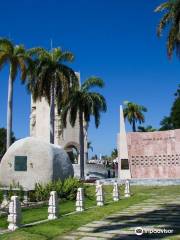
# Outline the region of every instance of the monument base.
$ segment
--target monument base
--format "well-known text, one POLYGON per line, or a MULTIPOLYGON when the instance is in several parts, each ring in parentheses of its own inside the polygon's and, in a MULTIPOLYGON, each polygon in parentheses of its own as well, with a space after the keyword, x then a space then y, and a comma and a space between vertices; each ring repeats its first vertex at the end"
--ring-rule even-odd
POLYGON ((131 179, 131 175, 130 170, 120 170, 120 172, 118 178, 121 179, 131 179))

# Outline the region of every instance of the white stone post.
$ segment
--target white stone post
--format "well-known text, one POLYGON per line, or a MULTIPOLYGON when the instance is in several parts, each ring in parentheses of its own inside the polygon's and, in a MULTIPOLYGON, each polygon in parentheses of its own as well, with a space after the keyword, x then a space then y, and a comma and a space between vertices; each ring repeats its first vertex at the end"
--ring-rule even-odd
POLYGON ((56 191, 51 191, 50 194, 49 202, 48 213, 48 219, 50 220, 57 219, 58 217, 59 212, 58 199, 56 191))
POLYGON ((76 198, 76 211, 84 211, 84 192, 83 188, 78 188, 76 198))
POLYGON ((8 219, 7 221, 9 222, 8 229, 12 231, 13 231, 20 227, 21 223, 21 204, 19 200, 18 196, 12 196, 11 199, 9 206, 9 212, 8 219))
POLYGON ((113 191, 113 201, 119 201, 119 193, 118 186, 117 182, 114 182, 113 191))
POLYGON ((102 184, 98 181, 97 180, 96 191, 96 196, 97 206, 103 206, 104 204, 104 199, 103 188, 102 184))
POLYGON ((23 202, 24 204, 28 204, 28 191, 24 191, 24 197, 23 202))
POLYGON ((125 183, 125 197, 130 197, 130 184, 128 180, 126 180, 125 183))
POLYGON ((7 190, 3 190, 3 200, 1 204, 1 208, 2 208, 6 207, 9 203, 7 195, 7 192, 8 194, 7 190))

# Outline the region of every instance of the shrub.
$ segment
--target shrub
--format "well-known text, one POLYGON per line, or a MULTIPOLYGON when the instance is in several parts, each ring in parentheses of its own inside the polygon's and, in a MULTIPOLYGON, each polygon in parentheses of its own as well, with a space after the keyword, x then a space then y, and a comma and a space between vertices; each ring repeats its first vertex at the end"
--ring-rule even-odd
POLYGON ((47 183, 48 184, 42 184, 38 183, 35 185, 35 189, 32 193, 31 191, 29 195, 31 201, 45 201, 49 199, 50 192, 52 191, 56 191, 58 195, 59 198, 63 199, 74 200, 76 197, 77 188, 82 187, 83 185, 77 178, 73 178, 71 177, 69 178, 68 178, 63 181, 60 180, 47 183))

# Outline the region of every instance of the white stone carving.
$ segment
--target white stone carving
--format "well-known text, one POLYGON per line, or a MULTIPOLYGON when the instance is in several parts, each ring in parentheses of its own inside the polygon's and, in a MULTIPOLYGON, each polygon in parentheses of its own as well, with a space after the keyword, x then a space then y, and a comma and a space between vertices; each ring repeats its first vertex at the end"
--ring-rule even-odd
POLYGON ((9 206, 9 213, 7 221, 9 222, 8 229, 12 231, 13 231, 20 227, 21 223, 21 206, 18 196, 12 196, 11 199, 9 206))
POLYGON ((126 180, 125 183, 125 197, 130 197, 130 184, 128 180, 126 180))
POLYGON ((97 206, 103 206, 104 204, 104 199, 103 188, 102 184, 98 181, 97 180, 96 187, 96 196, 97 206))
POLYGON ((113 201, 119 201, 119 194, 118 183, 116 182, 114 182, 113 189, 113 201))
POLYGON ((84 211, 84 192, 83 188, 78 188, 77 192, 76 201, 76 211, 84 211))
POLYGON ((59 212, 58 199, 56 191, 51 191, 49 200, 48 215, 48 219, 50 220, 57 219, 58 217, 59 212))

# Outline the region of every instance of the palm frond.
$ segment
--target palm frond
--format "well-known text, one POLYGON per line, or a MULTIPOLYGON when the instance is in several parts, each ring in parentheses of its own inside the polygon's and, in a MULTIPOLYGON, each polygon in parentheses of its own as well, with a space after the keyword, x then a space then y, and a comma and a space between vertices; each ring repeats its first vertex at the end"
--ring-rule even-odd
POLYGON ((93 76, 89 78, 82 84, 82 87, 81 85, 82 90, 86 91, 90 91, 88 90, 94 87, 98 87, 103 88, 104 86, 104 81, 100 78, 94 76, 93 78, 93 76))
POLYGON ((161 12, 169 8, 170 3, 171 2, 167 1, 161 4, 155 8, 154 12, 161 12))
POLYGON ((13 54, 14 50, 13 43, 9 40, 5 38, 0 38, 0 51, 2 51, 6 52, 11 55, 13 54))

